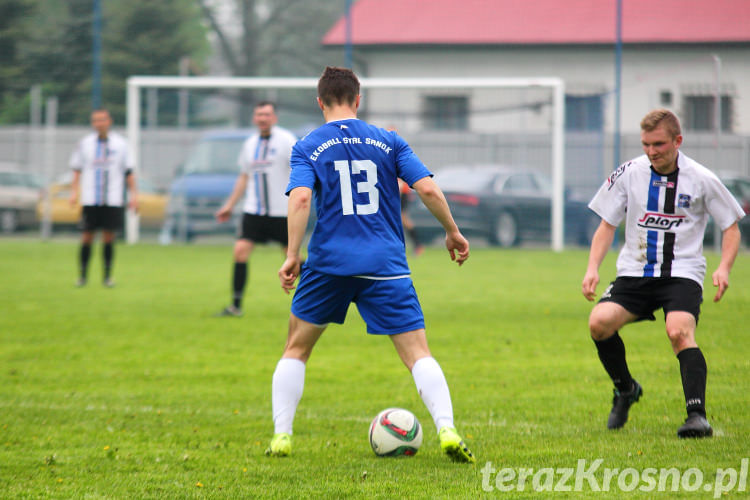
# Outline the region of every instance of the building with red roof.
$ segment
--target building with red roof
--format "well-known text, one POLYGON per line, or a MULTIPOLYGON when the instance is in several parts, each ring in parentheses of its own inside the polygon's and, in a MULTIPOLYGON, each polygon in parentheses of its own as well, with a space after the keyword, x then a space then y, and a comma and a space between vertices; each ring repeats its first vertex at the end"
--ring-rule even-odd
MULTIPOLYGON (((351 10, 351 37, 355 70, 363 77, 527 77, 556 76, 564 79, 568 100, 566 125, 569 131, 614 130, 616 0, 357 0, 351 10)), ((668 107, 678 113, 688 134, 714 134, 715 94, 721 94, 721 135, 750 135, 750 0, 622 0, 622 50, 621 130, 637 134, 641 117, 653 107, 668 107)), ((347 43, 346 17, 340 18, 322 39, 323 45, 341 50, 347 43)), ((480 104, 469 102, 466 108, 475 108, 480 104)), ((750 169, 750 159, 745 157, 746 169, 750 169)))

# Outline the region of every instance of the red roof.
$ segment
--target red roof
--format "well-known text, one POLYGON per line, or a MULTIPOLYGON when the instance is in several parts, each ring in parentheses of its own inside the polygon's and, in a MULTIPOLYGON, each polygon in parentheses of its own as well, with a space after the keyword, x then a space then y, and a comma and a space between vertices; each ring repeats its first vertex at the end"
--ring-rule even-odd
MULTIPOLYGON (((611 44, 615 42, 616 0, 357 0, 352 7, 352 41, 356 46, 371 45, 490 44, 611 44)), ((691 43, 750 42, 750 0, 622 0, 622 35, 624 43, 691 43)), ((343 45, 345 41, 345 17, 341 17, 323 38, 323 45, 343 45)))

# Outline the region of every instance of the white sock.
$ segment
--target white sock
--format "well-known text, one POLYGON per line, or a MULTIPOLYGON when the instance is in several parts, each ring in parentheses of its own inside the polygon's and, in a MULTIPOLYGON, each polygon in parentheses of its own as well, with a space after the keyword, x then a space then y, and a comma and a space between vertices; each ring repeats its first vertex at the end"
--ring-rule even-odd
POLYGON ((436 427, 438 431, 445 426, 453 427, 453 413, 450 392, 445 378, 442 369, 434 358, 430 357, 425 357, 416 361, 412 369, 412 375, 419 393, 434 421, 436 427))
POLYGON ((305 363, 300 360, 292 358, 282 358, 278 363, 272 378, 272 410, 275 432, 292 434, 292 426, 297 407, 303 393, 305 373, 305 363))

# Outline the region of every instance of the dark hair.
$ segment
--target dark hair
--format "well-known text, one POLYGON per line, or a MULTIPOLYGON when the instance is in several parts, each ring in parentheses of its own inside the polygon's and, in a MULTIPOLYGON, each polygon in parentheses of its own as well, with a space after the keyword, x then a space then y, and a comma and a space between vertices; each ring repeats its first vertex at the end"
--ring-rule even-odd
POLYGON ((674 138, 681 135, 681 128, 679 120, 675 114, 666 109, 657 109, 648 113, 642 120, 640 125, 642 131, 650 132, 657 128, 659 125, 663 124, 666 131, 674 138))
POLYGON ((276 106, 275 102, 268 100, 263 100, 258 102, 254 105, 254 109, 261 107, 267 106, 271 106, 275 114, 276 110, 276 106))
POLYGON ((334 67, 328 66, 324 71, 318 82, 318 96, 326 106, 331 106, 335 104, 354 104, 356 98, 359 94, 360 88, 359 80, 352 70, 346 68, 334 67))

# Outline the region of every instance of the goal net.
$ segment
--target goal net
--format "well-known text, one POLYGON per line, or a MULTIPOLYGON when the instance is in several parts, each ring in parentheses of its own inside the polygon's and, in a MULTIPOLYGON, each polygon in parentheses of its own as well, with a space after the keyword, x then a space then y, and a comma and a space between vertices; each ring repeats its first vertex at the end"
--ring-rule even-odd
MULTIPOLYGON (((441 184, 441 173, 463 168, 501 166, 510 171, 533 172, 546 184, 542 187, 522 194, 543 207, 535 212, 522 207, 521 220, 515 220, 517 232, 529 225, 546 228, 547 234, 541 236, 557 251, 562 250, 565 241, 564 84, 560 78, 362 78, 359 118, 385 128, 392 127, 409 142, 415 152, 436 175, 436 181, 446 191, 452 186, 441 184)), ((150 115, 158 106, 159 99, 178 92, 183 97, 179 121, 188 126, 190 141, 199 141, 195 128, 228 130, 237 128, 238 94, 252 95, 252 101, 269 100, 275 102, 280 125, 301 135, 321 124, 323 119, 315 103, 317 78, 160 77, 134 76, 127 81, 127 136, 140 172, 163 185, 183 172, 176 166, 184 163, 191 146, 181 145, 178 153, 183 158, 164 161, 159 151, 170 149, 156 119, 150 115)), ((131 244, 139 239, 139 220, 136 214, 128 213, 125 236, 131 244)), ((175 214, 175 201, 171 199, 169 230, 183 236, 188 232, 175 214)), ((491 243, 507 243, 497 233, 485 235, 491 243)), ((181 200, 183 207, 192 201, 181 200)), ((252 113, 252 105, 245 112, 252 113)))

